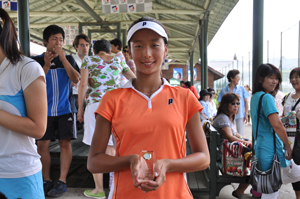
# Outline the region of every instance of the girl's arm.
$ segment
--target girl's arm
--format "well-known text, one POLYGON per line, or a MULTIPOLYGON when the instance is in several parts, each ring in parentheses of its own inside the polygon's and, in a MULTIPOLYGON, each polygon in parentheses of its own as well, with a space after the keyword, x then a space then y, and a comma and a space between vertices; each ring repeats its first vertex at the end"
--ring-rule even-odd
POLYGON ((45 133, 47 124, 47 101, 46 86, 44 77, 40 76, 29 85, 24 91, 24 95, 27 112, 27 117, 17 116, 4 111, 0 109, 0 126, 1 126, 14 132, 29 136, 38 139, 42 138, 45 133))
POLYGON ((78 111, 77 115, 79 123, 84 121, 83 114, 84 111, 83 110, 84 99, 85 99, 88 82, 88 79, 89 73, 88 69, 81 69, 81 79, 78 88, 78 111))
POLYGON ((273 113, 269 115, 268 118, 274 130, 285 145, 289 155, 289 156, 285 158, 289 160, 292 158, 292 152, 288 139, 285 128, 284 127, 277 113, 273 113))

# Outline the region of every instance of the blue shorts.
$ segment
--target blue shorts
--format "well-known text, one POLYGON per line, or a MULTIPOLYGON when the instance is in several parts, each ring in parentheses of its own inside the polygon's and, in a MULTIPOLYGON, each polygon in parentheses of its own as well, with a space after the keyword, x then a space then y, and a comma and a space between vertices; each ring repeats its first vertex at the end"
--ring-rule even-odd
POLYGON ((45 199, 43 187, 43 184, 42 171, 39 171, 39 172, 30 176, 19 178, 0 178, 0 192, 1 192, 9 199, 15 199, 19 198, 24 199, 45 199))

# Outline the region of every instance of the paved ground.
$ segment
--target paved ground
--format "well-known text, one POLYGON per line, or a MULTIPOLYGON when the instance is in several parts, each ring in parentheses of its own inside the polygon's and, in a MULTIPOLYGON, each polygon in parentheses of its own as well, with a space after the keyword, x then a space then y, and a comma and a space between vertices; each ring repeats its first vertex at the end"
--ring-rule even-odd
MULTIPOLYGON (((67 192, 62 196, 59 198, 64 199, 86 199, 86 198, 83 194, 84 190, 87 188, 93 187, 94 185, 92 178, 92 176, 86 169, 84 165, 82 168, 81 168, 71 176, 67 179, 68 187, 67 192)), ((279 199, 294 199, 296 198, 293 190, 291 184, 287 184, 289 185, 283 185, 281 188, 280 192, 279 199)), ((217 199, 232 199, 234 198, 231 194, 233 190, 235 190, 238 185, 239 184, 234 184, 226 186, 221 190, 220 195, 217 199)), ((251 139, 251 134, 252 130, 251 126, 247 125, 245 125, 245 137, 251 139)), ((250 190, 250 185, 241 199, 253 199, 255 198, 251 197, 250 190)), ((58 171, 59 171, 57 167, 53 167, 52 169, 53 173, 52 176, 55 180, 58 176, 58 171)), ((108 175, 104 175, 105 182, 104 186, 108 187, 107 183, 108 179, 108 175)), ((194 198, 196 199, 209 199, 209 196, 204 196, 202 197, 194 198)), ((108 194, 108 189, 107 188, 105 189, 107 196, 108 194)), ((51 199, 48 196, 47 199, 51 199)))

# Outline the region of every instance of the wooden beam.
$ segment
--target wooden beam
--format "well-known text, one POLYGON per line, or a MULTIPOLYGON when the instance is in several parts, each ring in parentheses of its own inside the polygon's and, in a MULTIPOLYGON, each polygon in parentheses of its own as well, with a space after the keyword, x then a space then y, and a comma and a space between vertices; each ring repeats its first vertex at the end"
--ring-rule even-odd
POLYGON ((168 42, 169 41, 189 41, 194 39, 195 38, 183 37, 181 38, 169 38, 168 42))
MULTIPOLYGON (((72 12, 62 11, 57 11, 51 12, 47 10, 48 11, 30 11, 29 16, 32 17, 44 17, 48 16, 50 17, 63 16, 67 17, 76 16, 83 16, 87 17, 91 15, 90 14, 86 12, 81 11, 77 12, 73 11, 72 12)), ((153 10, 146 13, 159 14, 165 14, 184 15, 199 15, 203 13, 203 11, 199 10, 187 10, 167 9, 169 10, 163 9, 159 9, 157 10, 153 10)), ((106 17, 119 15, 122 14, 126 14, 131 15, 130 13, 110 14, 108 14, 102 13, 102 10, 94 10, 95 14, 96 13, 100 16, 106 16, 106 17)), ((17 12, 15 11, 8 11, 9 14, 11 18, 16 18, 17 16, 17 12)), ((59 7, 64 7, 67 3, 62 4, 64 4, 63 5, 59 7)), ((49 9, 52 10, 53 8, 49 9)), ((72 5, 71 2, 70 5, 72 5)), ((137 13, 135 14, 140 14, 138 13, 137 13)))

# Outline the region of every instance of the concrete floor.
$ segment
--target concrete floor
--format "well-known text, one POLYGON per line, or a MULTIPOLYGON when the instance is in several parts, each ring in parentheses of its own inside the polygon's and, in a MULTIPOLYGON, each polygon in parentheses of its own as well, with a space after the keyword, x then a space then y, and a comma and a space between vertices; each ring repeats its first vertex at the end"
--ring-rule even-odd
MULTIPOLYGON (((64 199, 85 199, 88 198, 84 196, 83 193, 85 189, 94 187, 94 183, 91 174, 86 170, 85 166, 76 171, 72 176, 67 179, 67 184, 68 186, 67 191, 64 195, 59 198, 64 199)), ((282 185, 279 195, 279 199, 296 199, 295 194, 290 183, 287 185, 282 185)), ((232 199, 235 198, 231 195, 238 185, 239 184, 233 184, 224 187, 221 191, 220 196, 216 199, 232 199)), ((251 139, 252 127, 249 125, 245 125, 245 137, 251 139)), ((58 178, 59 172, 58 166, 51 168, 52 173, 52 177, 54 180, 58 178)), ((254 197, 251 197, 250 190, 250 185, 241 199, 254 199, 254 197)), ((104 175, 104 185, 107 196, 108 194, 108 175, 104 175)), ((204 196, 196 198, 194 199, 209 199, 209 196, 204 196)), ((45 198, 50 199, 50 196, 45 198)))

